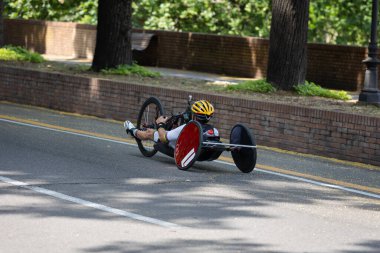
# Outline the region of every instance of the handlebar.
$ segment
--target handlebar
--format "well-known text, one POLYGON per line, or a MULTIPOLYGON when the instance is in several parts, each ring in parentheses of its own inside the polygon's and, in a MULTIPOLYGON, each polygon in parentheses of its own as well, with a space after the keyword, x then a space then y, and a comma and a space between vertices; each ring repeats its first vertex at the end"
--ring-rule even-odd
POLYGON ((169 118, 166 122, 166 130, 170 130, 176 127, 189 122, 191 119, 192 113, 191 109, 192 101, 192 95, 189 95, 188 101, 188 105, 185 111, 171 116, 169 118))
POLYGON ((188 104, 189 105, 191 105, 192 99, 192 95, 189 95, 188 104))

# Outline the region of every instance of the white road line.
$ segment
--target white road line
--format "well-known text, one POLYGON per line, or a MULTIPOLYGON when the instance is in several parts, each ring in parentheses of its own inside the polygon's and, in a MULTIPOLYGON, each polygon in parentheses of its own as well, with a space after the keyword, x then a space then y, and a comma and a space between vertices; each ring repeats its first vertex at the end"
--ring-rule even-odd
MULTIPOLYGON (((270 171, 262 169, 255 168, 255 171, 257 171, 286 178, 304 182, 324 187, 332 188, 361 195, 378 199, 380 199, 380 195, 372 193, 341 186, 337 185, 329 184, 321 182, 300 177, 285 174, 277 172, 270 171)), ((36 128, 44 129, 52 131, 65 133, 80 136, 101 140, 108 141, 121 144, 132 146, 136 146, 138 145, 125 142, 104 138, 90 135, 77 133, 69 131, 62 130, 56 129, 25 123, 4 119, 0 119, 0 121, 21 125, 28 126, 36 128)), ((234 166, 234 164, 222 161, 217 160, 213 162, 234 166)))
MULTIPOLYGON (((342 186, 331 184, 321 182, 304 178, 290 175, 288 175, 277 172, 270 171, 262 169, 255 168, 254 170, 260 172, 278 176, 291 179, 308 183, 324 187, 332 188, 350 192, 357 194, 375 198, 380 199, 380 195, 363 191, 358 190, 342 186)), ((234 166, 234 164, 222 161, 215 161, 215 162, 229 165, 234 166)))
POLYGON ((118 209, 99 204, 78 198, 67 195, 57 192, 46 189, 40 187, 32 186, 24 182, 14 180, 6 177, 0 176, 0 180, 6 183, 23 188, 46 195, 48 195, 58 199, 64 200, 78 204, 84 206, 89 207, 100 210, 117 215, 153 224, 168 228, 179 228, 182 227, 176 224, 148 217, 118 209))

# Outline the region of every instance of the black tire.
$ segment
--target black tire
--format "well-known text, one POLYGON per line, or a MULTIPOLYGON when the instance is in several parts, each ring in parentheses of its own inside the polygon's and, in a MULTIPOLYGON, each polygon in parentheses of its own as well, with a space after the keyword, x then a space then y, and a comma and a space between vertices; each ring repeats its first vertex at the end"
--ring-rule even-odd
MULTIPOLYGON (((155 97, 149 97, 143 104, 138 115, 137 124, 137 129, 143 130, 149 128, 155 128, 155 122, 158 117, 164 114, 164 109, 159 99, 155 97)), ((147 157, 151 157, 157 153, 157 151, 154 147, 154 142, 149 140, 141 141, 143 140, 136 139, 139 149, 142 154, 147 157)))
MULTIPOLYGON (((241 148, 231 152, 231 154, 235 163, 239 170, 244 173, 249 173, 255 168, 257 157, 257 148, 241 148)), ((231 129, 230 139, 230 143, 235 144, 247 145, 256 146, 254 135, 250 130, 242 124, 237 124, 231 129), (238 133, 234 134, 235 129, 238 133)))

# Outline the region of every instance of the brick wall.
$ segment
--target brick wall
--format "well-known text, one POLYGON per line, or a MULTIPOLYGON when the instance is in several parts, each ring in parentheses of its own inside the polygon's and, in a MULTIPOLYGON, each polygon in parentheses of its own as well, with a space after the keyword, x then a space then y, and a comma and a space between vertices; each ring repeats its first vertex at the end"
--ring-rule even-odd
POLYGON ((345 90, 361 90, 364 82, 365 66, 362 62, 367 56, 367 49, 363 47, 330 45, 324 44, 310 44, 308 46, 308 58, 307 75, 306 79, 327 87, 345 90))
POLYGON ((4 22, 5 44, 19 45, 43 54, 59 55, 72 57, 85 58, 92 58, 94 53, 96 38, 96 26, 66 22, 58 22, 29 20, 15 20, 5 19, 4 22))
POLYGON ((159 39, 159 58, 158 65, 163 67, 187 69, 201 71, 223 74, 232 76, 255 77, 259 78, 266 76, 266 69, 268 54, 268 41, 261 39, 250 37, 224 36, 194 33, 185 33, 162 31, 149 31, 156 33, 159 39))
MULTIPOLYGON (((380 166, 380 118, 312 109, 266 102, 262 102, 223 96, 210 95, 192 92, 194 99, 207 99, 213 102, 216 108, 216 113, 212 123, 220 130, 222 137, 228 139, 230 130, 234 124, 240 122, 253 129, 258 145, 270 146, 299 152, 315 154, 347 160, 361 162, 380 166)), ((0 100, 46 107, 71 112, 121 120, 125 120, 126 114, 130 119, 136 117, 142 103, 150 96, 155 96, 161 99, 167 112, 177 112, 182 110, 186 104, 186 100, 189 94, 184 91, 145 86, 104 80, 50 73, 0 66, 0 100)))
MULTIPOLYGON (((158 34, 158 45, 157 66, 193 70, 216 73, 234 76, 262 78, 266 76, 269 43, 267 39, 233 36, 223 36, 207 34, 160 31, 146 31, 158 34)), ((89 58, 93 56, 95 46, 96 30, 95 26, 70 23, 23 20, 5 20, 5 43, 24 46, 42 53, 89 58)), ((366 48, 360 47, 319 44, 308 44, 308 55, 307 80, 315 82, 325 87, 349 90, 360 90, 364 81, 364 74, 365 68, 362 62, 366 57, 366 48)))

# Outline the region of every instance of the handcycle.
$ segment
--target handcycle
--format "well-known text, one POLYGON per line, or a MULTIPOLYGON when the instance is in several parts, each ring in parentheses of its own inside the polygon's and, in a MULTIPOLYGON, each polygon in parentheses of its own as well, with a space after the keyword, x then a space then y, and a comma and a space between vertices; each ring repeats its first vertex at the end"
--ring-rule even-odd
MULTIPOLYGON (((174 149, 163 143, 159 142, 155 143, 150 140, 144 140, 136 139, 140 152, 147 157, 153 157, 158 151, 174 158, 177 168, 181 170, 187 170, 197 161, 211 161, 217 159, 225 151, 230 151, 234 162, 238 169, 244 173, 248 173, 252 171, 256 165, 257 153, 254 136, 248 128, 242 124, 237 124, 231 129, 230 136, 230 143, 224 143, 214 136, 206 135, 203 133, 202 126, 199 122, 193 121, 191 115, 192 96, 190 94, 185 111, 176 114, 172 114, 167 120, 165 129, 169 131, 181 125, 187 124, 182 130, 178 138, 174 149)), ((160 115, 165 115, 165 110, 160 100, 155 97, 149 97, 143 104, 139 112, 137 122, 137 128, 141 130, 145 130, 149 128, 153 129, 157 129, 156 120, 160 115)))

